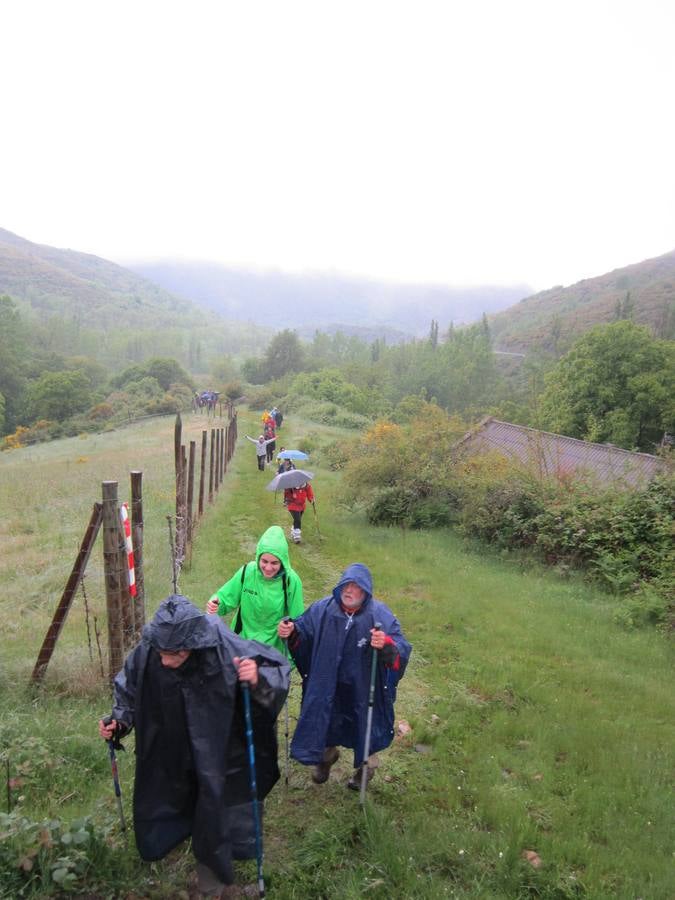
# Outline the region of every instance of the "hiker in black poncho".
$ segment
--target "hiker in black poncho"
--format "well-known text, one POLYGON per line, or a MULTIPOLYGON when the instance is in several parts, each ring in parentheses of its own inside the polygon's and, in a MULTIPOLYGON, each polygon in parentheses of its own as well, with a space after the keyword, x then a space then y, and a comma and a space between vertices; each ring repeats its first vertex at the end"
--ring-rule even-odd
POLYGON ((275 649, 255 641, 244 640, 228 630, 219 617, 205 615, 183 596, 173 595, 164 601, 115 680, 112 722, 99 721, 99 733, 104 739, 119 738, 136 727, 136 774, 134 790, 134 825, 138 851, 145 861, 159 860, 189 836, 196 859, 199 890, 206 896, 225 896, 234 879, 232 859, 256 858, 255 831, 251 801, 243 706, 239 682, 247 681, 250 685, 259 800, 265 797, 279 778, 274 722, 288 692, 289 664, 275 649))

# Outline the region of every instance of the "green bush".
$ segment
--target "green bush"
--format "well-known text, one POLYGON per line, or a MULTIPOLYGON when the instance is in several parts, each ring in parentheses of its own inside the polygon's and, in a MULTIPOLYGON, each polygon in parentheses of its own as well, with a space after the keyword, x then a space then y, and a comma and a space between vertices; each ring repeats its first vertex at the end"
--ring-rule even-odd
POLYGON ((347 410, 335 403, 327 401, 309 401, 297 406, 291 404, 288 408, 298 415, 322 424, 354 430, 363 430, 372 425, 372 420, 366 416, 347 410))
POLYGON ((93 879, 104 877, 118 867, 117 855, 118 849, 112 840, 113 824, 97 825, 88 817, 76 820, 69 825, 58 819, 51 819, 35 822, 15 811, 9 814, 0 814, 0 830, 2 837, 0 844, 0 880, 3 898, 37 895, 42 896, 72 896, 93 879))
POLYGON ((462 458, 454 449, 453 439, 462 424, 438 419, 431 404, 426 404, 418 418, 402 425, 378 421, 349 452, 344 479, 344 498, 347 503, 362 505, 371 524, 427 528, 458 522, 465 535, 493 544, 504 550, 525 549, 563 573, 574 567, 583 568, 591 578, 616 595, 634 594, 633 603, 623 607, 622 620, 634 624, 665 623, 673 609, 673 512, 675 508, 675 477, 664 474, 640 490, 602 488, 578 478, 543 479, 536 471, 511 463, 499 454, 462 458))

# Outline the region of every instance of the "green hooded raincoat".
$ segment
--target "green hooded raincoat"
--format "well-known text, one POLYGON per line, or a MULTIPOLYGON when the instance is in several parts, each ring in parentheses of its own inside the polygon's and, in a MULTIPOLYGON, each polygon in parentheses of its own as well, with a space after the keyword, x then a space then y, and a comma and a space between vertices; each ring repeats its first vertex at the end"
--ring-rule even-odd
POLYGON ((258 542, 255 560, 243 565, 210 599, 219 601, 218 615, 223 616, 236 609, 231 625, 231 629, 246 639, 261 641, 285 654, 285 644, 277 634, 278 623, 285 615, 294 618, 302 614, 304 610, 302 584, 300 578, 290 565, 288 544, 282 528, 274 524, 265 531, 258 542), (259 560, 263 553, 273 554, 281 561, 282 567, 276 577, 267 580, 260 571, 259 560))

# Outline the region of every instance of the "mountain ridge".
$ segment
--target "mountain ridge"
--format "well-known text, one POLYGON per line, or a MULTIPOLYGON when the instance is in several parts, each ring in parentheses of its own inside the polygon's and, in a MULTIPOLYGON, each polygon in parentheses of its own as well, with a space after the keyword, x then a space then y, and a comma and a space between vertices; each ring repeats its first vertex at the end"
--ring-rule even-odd
POLYGON ((657 337, 675 338, 675 249, 665 254, 615 269, 607 273, 580 281, 570 286, 556 286, 525 298, 513 306, 488 317, 495 348, 505 351, 525 351, 535 348, 550 351, 564 349, 590 327, 623 318, 632 318, 637 324, 648 325, 657 337))
POLYGON ((428 334, 431 320, 436 319, 443 331, 451 324, 464 324, 509 305, 531 291, 526 285, 457 287, 434 284, 391 284, 371 279, 325 273, 290 274, 274 270, 260 271, 230 267, 216 263, 169 260, 139 261, 126 263, 132 270, 178 294, 189 296, 231 318, 237 319, 250 317, 251 309, 256 309, 270 328, 292 328, 302 336, 311 337, 315 330, 363 328, 369 331, 388 329, 405 337, 421 337, 428 334))

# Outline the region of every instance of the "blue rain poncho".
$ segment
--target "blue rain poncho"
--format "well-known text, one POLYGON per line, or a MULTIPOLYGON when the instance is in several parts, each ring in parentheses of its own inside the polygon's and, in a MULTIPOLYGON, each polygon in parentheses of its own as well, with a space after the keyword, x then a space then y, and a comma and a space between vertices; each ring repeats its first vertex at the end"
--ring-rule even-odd
POLYGON ((367 715, 372 653, 370 632, 376 622, 393 641, 398 652, 398 668, 387 666, 381 653, 377 669, 370 751, 374 753, 389 746, 394 737, 394 707, 397 685, 405 670, 411 650, 397 619, 386 605, 372 596, 372 580, 368 567, 357 562, 346 569, 331 595, 313 603, 295 622, 295 633, 291 645, 291 651, 303 681, 303 696, 300 716, 291 746, 292 757, 304 764, 319 764, 326 746, 339 746, 354 749, 354 767, 362 764, 367 715), (367 594, 358 612, 351 615, 342 610, 340 599, 342 587, 350 581, 358 584, 367 594))

